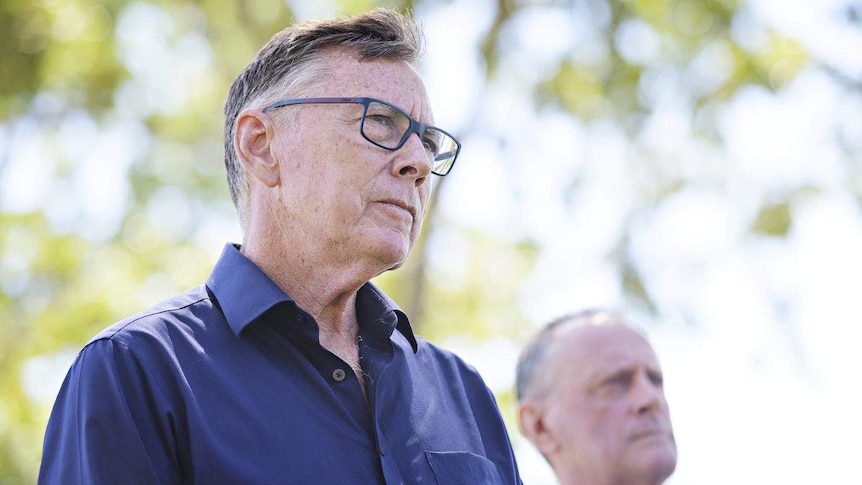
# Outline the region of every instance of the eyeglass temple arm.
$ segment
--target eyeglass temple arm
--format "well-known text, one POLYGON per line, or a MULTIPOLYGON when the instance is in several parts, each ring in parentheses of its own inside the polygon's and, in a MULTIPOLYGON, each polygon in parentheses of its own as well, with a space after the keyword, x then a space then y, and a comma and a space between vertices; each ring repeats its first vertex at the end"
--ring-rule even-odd
POLYGON ((436 161, 444 160, 445 159, 450 158, 454 155, 455 151, 449 151, 436 155, 434 159, 436 161))

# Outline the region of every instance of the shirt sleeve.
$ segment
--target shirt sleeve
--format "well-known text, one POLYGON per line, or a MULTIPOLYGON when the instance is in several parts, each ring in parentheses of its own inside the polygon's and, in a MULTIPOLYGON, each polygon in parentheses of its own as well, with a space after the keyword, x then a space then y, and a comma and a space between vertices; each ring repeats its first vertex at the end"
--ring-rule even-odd
POLYGON ((179 472, 173 426, 174 414, 157 381, 130 348, 111 339, 101 339, 91 343, 81 352, 72 366, 61 388, 46 430, 38 484, 170 484, 179 482, 179 472))

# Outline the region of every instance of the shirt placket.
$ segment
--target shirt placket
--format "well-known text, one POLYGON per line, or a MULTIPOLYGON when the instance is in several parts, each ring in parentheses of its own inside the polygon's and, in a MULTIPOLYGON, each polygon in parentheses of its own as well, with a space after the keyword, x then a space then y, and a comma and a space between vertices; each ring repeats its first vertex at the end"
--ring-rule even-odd
POLYGON ((381 420, 387 417, 381 416, 380 405, 382 399, 386 399, 385 384, 386 375, 393 358, 393 353, 383 354, 368 349, 362 344, 360 348, 363 365, 363 370, 370 377, 366 379, 369 398, 369 406, 380 465, 384 476, 384 480, 387 485, 399 485, 405 483, 391 446, 383 431, 381 420))

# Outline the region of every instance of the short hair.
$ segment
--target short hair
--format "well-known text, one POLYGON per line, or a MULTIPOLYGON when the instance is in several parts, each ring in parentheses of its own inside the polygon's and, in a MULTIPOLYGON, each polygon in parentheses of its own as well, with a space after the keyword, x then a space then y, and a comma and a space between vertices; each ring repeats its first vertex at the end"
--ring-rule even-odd
POLYGON ((232 84, 224 107, 225 119, 224 132, 225 162, 228 184, 232 199, 239 213, 241 225, 245 228, 248 181, 244 170, 235 153, 234 140, 236 119, 242 110, 253 107, 262 108, 288 93, 293 93, 321 79, 326 74, 314 68, 314 63, 324 52, 336 48, 342 48, 355 53, 360 60, 383 59, 407 62, 415 67, 422 54, 424 39, 420 26, 411 18, 392 10, 380 8, 358 15, 333 19, 301 22, 276 33, 237 77, 232 84))
POLYGON ((545 366, 557 329, 566 324, 571 324, 580 326, 591 325, 623 325, 641 333, 643 332, 631 323, 619 312, 601 308, 592 308, 582 311, 563 315, 552 320, 531 338, 522 351, 519 357, 516 368, 516 388, 517 398, 519 402, 528 397, 533 398, 542 398, 548 390, 541 388, 537 383, 541 368, 545 366))

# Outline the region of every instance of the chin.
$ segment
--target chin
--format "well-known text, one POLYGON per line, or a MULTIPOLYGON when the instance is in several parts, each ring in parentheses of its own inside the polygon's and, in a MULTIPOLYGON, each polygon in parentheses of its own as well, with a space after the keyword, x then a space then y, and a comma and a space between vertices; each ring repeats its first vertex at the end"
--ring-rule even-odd
POLYGON ((677 462, 676 449, 660 450, 651 457, 649 462, 646 467, 649 471, 648 473, 661 483, 663 481, 669 477, 675 470, 677 462))
POLYGON ((380 262, 384 272, 387 271, 399 268, 405 263, 409 254, 409 249, 400 246, 398 247, 387 247, 378 252, 378 260, 380 262))
POLYGON ((375 251, 377 258, 385 266, 386 270, 391 270, 402 266, 406 261, 413 247, 413 242, 399 234, 400 237, 390 238, 380 241, 375 251))
POLYGON ((395 270, 403 266, 404 262, 404 261, 397 263, 387 268, 385 271, 390 271, 395 270))

